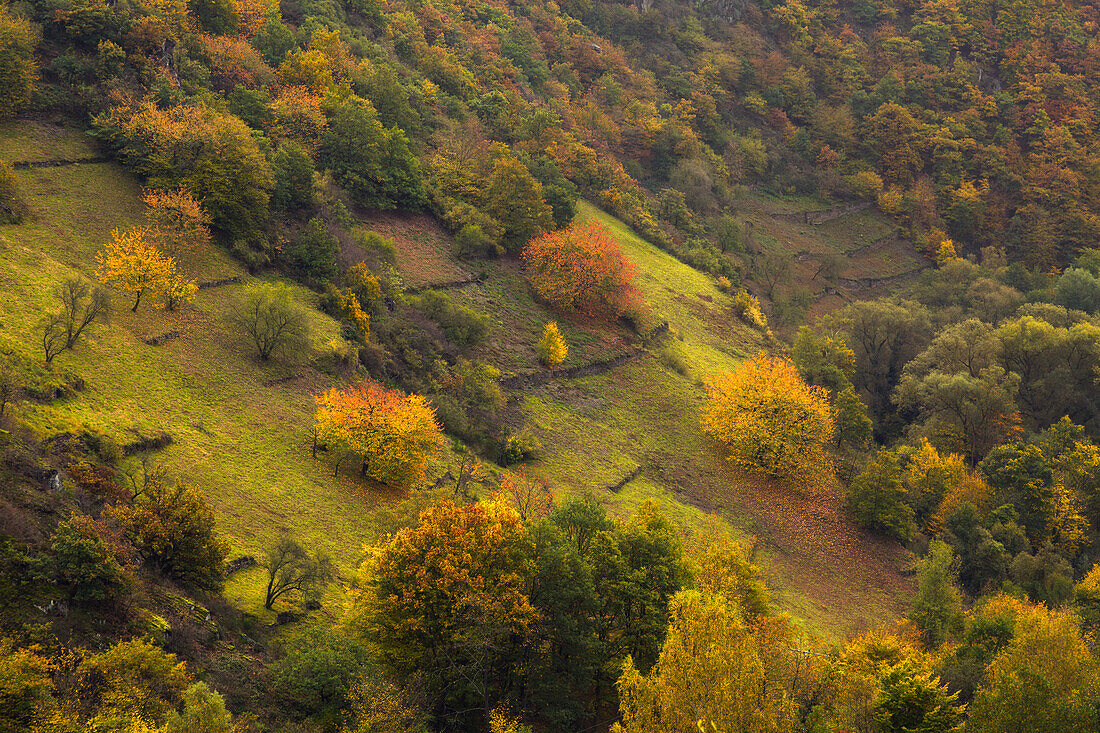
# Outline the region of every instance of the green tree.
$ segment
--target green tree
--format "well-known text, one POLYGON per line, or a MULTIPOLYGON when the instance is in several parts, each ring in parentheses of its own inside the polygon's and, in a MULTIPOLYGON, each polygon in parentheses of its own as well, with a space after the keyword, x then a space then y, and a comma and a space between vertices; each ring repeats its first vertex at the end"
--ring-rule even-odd
POLYGON ((170 487, 155 475, 146 485, 143 492, 131 506, 117 505, 108 509, 108 514, 120 524, 128 540, 145 564, 185 585, 205 590, 219 590, 224 582, 224 565, 229 546, 216 531, 214 513, 200 492, 179 482, 170 487))
POLYGON ((0 119, 11 117, 26 108, 30 103, 36 91, 38 78, 38 68, 33 54, 40 40, 37 28, 27 20, 12 13, 7 5, 0 9, 0 119))
POLYGON ((335 114, 321 142, 318 157, 319 163, 333 172, 338 183, 346 189, 358 203, 366 207, 382 209, 419 209, 426 203, 426 195, 418 161, 412 152, 404 132, 398 128, 384 128, 371 104, 363 100, 352 99, 344 103, 335 114))
POLYGON ((51 541, 51 545, 55 566, 55 576, 59 584, 67 590, 71 602, 87 605, 117 600, 129 586, 129 578, 103 539, 99 529, 91 518, 81 515, 58 524, 51 541))
POLYGON ((949 637, 962 629, 961 597, 955 586, 956 575, 955 558, 950 546, 941 540, 937 539, 932 541, 927 553, 918 564, 918 589, 908 616, 923 633, 924 642, 928 648, 935 649, 942 645, 949 637))
POLYGON ((865 448, 871 441, 873 432, 873 424, 867 413, 867 409, 863 402, 856 393, 853 387, 849 385, 836 394, 833 402, 834 420, 836 432, 837 447, 846 444, 857 449, 865 448))
POLYGON ((318 217, 310 219, 303 231, 285 247, 284 254, 289 264, 297 271, 304 275, 322 280, 334 279, 339 270, 337 260, 339 249, 339 240, 329 232, 322 219, 318 217))
POLYGON ((264 605, 268 610, 272 609, 274 602, 281 597, 290 593, 298 593, 306 599, 316 599, 335 576, 335 567, 328 556, 320 552, 312 555, 296 541, 284 535, 275 543, 266 548, 262 565, 267 569, 268 575, 264 605))
POLYGON ((327 729, 334 730, 348 708, 351 695, 357 680, 366 672, 370 657, 367 649, 356 640, 324 625, 309 625, 289 635, 285 643, 283 656, 271 665, 271 693, 294 717, 309 717, 327 729))
POLYGON ((502 242, 506 249, 513 252, 521 250, 529 239, 541 231, 550 229, 552 225, 551 209, 544 200, 542 186, 530 173, 524 165, 514 158, 502 158, 494 164, 489 176, 485 193, 485 211, 504 227, 502 242))
POLYGON ((1080 268, 1068 268, 1059 278, 1054 288, 1054 302, 1067 308, 1080 310, 1093 315, 1100 309, 1100 278, 1088 270, 1080 268))
POLYGON ((808 326, 801 326, 790 349, 792 360, 798 367, 799 371, 808 384, 824 387, 838 393, 851 385, 851 379, 855 370, 855 353, 838 334, 831 335, 817 332, 808 326))
POLYGON ((317 204, 317 186, 315 179, 314 163, 307 152, 299 145, 292 141, 285 141, 280 143, 272 159, 272 166, 275 184, 271 199, 271 203, 274 208, 284 211, 308 211, 317 204))
POLYGON ((924 307, 912 302, 892 300, 859 301, 838 311, 828 319, 829 323, 844 334, 845 340, 855 353, 855 369, 852 380, 855 387, 868 398, 868 406, 877 425, 888 434, 898 428, 883 421, 896 422, 890 402, 891 394, 901 377, 904 366, 924 349, 930 337, 930 315, 924 307))
POLYGON ((246 293, 244 302, 239 305, 232 317, 233 321, 254 346, 261 360, 266 361, 274 354, 304 341, 308 331, 304 314, 292 298, 290 288, 282 283, 265 283, 251 286, 246 293))
POLYGON ((902 541, 907 541, 913 529, 913 510, 905 503, 906 491, 901 481, 901 472, 896 455, 890 451, 881 450, 869 461, 867 465, 851 482, 846 503, 858 522, 867 528, 890 535, 902 541))

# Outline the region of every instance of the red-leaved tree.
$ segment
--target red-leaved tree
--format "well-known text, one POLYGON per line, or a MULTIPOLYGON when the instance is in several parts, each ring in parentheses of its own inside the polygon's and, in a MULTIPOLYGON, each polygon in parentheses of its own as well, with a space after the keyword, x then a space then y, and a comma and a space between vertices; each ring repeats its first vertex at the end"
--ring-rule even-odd
POLYGON ((601 315, 616 316, 630 304, 635 296, 633 284, 635 268, 625 257, 619 243, 599 224, 593 222, 539 235, 528 243, 522 254, 528 281, 538 297, 561 310, 578 311, 591 316, 601 315))

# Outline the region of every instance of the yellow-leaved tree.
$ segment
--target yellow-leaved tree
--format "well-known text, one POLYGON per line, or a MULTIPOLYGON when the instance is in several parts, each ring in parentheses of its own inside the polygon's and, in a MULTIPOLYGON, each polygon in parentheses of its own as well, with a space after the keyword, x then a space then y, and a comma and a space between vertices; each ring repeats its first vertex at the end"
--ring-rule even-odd
POLYGON ((736 602, 728 601, 723 595, 689 590, 678 593, 669 604, 670 626, 657 662, 649 674, 642 676, 628 656, 618 683, 622 721, 611 728, 614 733, 666 733, 670 731, 741 731, 747 733, 781 733, 792 730, 796 710, 788 682, 791 659, 789 633, 781 620, 746 623, 736 602))
POLYGON ((806 384, 790 361, 761 352, 754 359, 745 361, 738 369, 714 380, 702 419, 703 430, 728 449, 730 459, 739 466, 778 478, 808 478, 832 466, 826 447, 833 441, 834 421, 826 390, 806 384))
POLYGON ((135 298, 131 311, 136 312, 143 296, 148 290, 163 291, 175 275, 175 263, 173 259, 164 255, 152 242, 148 230, 140 228, 128 231, 112 230, 112 238, 96 256, 97 267, 96 276, 101 282, 134 294, 135 298))
POLYGON ((560 331, 556 322, 551 321, 546 324, 536 348, 540 363, 551 369, 562 363, 568 354, 568 347, 560 331))
POLYGON ((319 438, 344 449, 345 453, 354 454, 362 460, 361 473, 383 483, 392 484, 409 484, 422 477, 428 462, 442 446, 444 438, 433 409, 424 397, 386 388, 375 382, 370 382, 347 390, 331 389, 317 398, 316 431, 319 438))

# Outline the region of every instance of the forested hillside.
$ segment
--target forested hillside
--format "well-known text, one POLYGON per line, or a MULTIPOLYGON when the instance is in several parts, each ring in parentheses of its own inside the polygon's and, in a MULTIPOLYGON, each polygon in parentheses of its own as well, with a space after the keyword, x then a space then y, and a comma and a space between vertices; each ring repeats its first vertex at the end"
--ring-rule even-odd
POLYGON ((0 732, 434 731, 1088 732, 1100 721, 1100 157, 1100 16, 1089 3, 855 0, 842 2, 499 2, 482 0, 2 0, 0 29, 0 732))

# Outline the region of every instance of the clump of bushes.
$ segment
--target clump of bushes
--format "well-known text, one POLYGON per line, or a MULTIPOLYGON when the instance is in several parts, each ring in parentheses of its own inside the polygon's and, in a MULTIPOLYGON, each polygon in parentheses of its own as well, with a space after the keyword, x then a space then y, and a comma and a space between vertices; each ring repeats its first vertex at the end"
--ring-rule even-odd
POLYGON ((488 333, 489 327, 488 317, 470 308, 454 303, 452 298, 444 293, 428 290, 411 300, 422 312, 438 324, 448 339, 461 348, 470 348, 483 342, 488 333))

